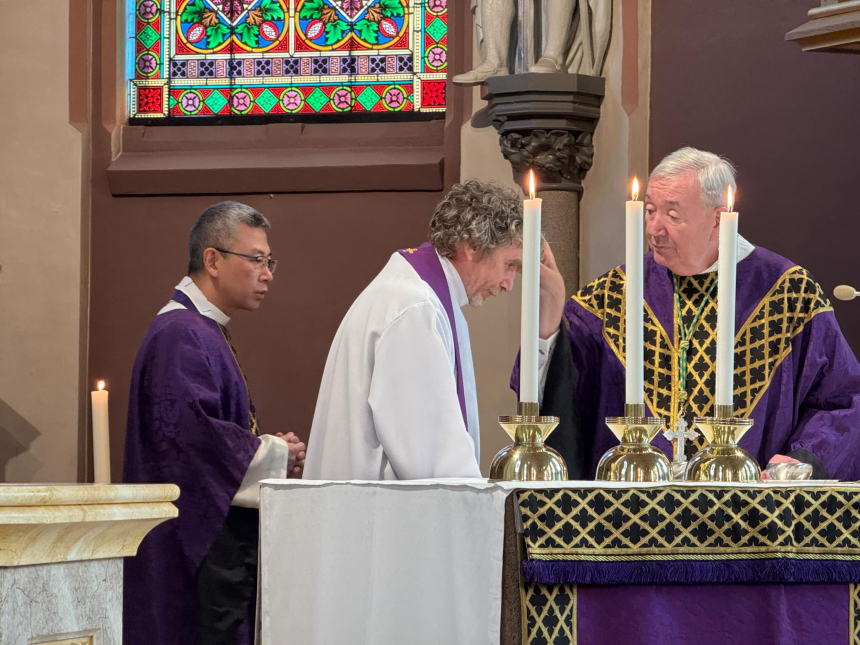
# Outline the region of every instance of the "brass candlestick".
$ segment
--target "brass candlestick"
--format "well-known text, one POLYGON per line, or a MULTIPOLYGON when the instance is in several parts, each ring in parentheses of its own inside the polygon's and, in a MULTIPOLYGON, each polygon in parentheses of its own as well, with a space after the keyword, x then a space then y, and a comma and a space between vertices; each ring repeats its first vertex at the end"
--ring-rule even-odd
POLYGON ((523 481, 557 481, 566 480, 568 476, 565 461, 558 452, 543 443, 560 421, 559 417, 549 416, 539 416, 539 404, 535 402, 519 402, 517 416, 499 416, 499 422, 515 443, 499 451, 490 468, 490 480, 523 481))
POLYGON ((738 446, 739 439, 753 426, 753 420, 734 416, 733 405, 715 405, 715 417, 696 418, 695 422, 705 437, 709 441, 709 445, 700 451, 690 460, 686 473, 686 479, 692 481, 723 482, 739 482, 748 483, 761 481, 761 468, 755 459, 747 452, 738 446))
POLYGON ((645 417, 645 404, 625 404, 625 417, 606 417, 606 423, 621 443, 604 454, 598 465, 596 479, 608 481, 643 482, 667 482, 673 479, 671 466, 666 456, 650 444, 663 425, 662 419, 653 417, 645 417))

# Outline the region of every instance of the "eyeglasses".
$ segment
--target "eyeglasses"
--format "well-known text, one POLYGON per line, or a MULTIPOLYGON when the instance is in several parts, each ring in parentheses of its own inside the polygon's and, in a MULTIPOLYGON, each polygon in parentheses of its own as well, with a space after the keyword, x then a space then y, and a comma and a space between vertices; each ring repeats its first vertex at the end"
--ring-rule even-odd
POLYGON ((264 256, 255 256, 239 253, 218 248, 214 249, 221 253, 233 255, 245 258, 255 263, 256 267, 261 271, 265 266, 273 274, 275 273, 278 261, 270 257, 264 256))

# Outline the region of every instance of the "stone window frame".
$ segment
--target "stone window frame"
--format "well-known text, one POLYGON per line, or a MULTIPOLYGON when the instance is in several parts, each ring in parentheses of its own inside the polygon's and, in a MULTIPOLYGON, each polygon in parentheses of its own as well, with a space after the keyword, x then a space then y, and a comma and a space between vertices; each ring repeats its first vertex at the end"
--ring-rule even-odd
POLYGON ((467 68, 472 58, 472 18, 468 3, 451 0, 449 10, 449 42, 464 43, 450 54, 447 86, 447 109, 445 119, 385 122, 327 123, 269 123, 242 125, 128 125, 124 58, 125 0, 114 0, 117 23, 115 50, 116 126, 112 132, 113 154, 107 170, 109 189, 114 196, 175 195, 225 195, 306 192, 439 191, 459 180, 461 128, 472 113, 472 88, 454 86, 449 78, 467 68))

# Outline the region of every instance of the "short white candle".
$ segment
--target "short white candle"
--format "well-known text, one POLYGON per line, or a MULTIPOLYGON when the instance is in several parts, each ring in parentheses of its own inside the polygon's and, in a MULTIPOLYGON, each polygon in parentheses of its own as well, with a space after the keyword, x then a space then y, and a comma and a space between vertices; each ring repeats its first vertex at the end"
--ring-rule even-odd
POLYGON ((632 201, 626 201, 626 277, 625 281, 626 377, 626 404, 644 404, 644 333, 643 329, 644 307, 643 262, 644 240, 644 205, 642 201, 637 201, 639 191, 638 180, 633 178, 632 201))
POLYGON ((105 382, 100 380, 96 391, 91 391, 92 413, 94 481, 98 484, 109 484, 111 480, 110 469, 108 398, 108 392, 105 388, 105 382))
POLYGON ((541 237, 541 199, 535 199, 535 190, 534 173, 530 170, 530 199, 524 200, 523 225, 523 254, 522 277, 520 382, 520 402, 538 402, 538 360, 539 312, 541 237))
POLYGON ((733 390, 736 294, 736 286, 738 231, 738 213, 733 211, 733 198, 731 186, 728 187, 727 212, 720 213, 718 293, 717 349, 716 364, 716 388, 715 401, 716 405, 733 405, 733 390))

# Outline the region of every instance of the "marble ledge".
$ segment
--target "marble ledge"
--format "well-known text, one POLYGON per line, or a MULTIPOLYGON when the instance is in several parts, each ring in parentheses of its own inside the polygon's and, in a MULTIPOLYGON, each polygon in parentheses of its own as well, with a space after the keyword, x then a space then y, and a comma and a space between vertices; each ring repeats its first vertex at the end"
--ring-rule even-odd
POLYGON ((160 524, 178 516, 177 508, 171 503, 179 497, 179 488, 173 485, 88 485, 84 484, 28 485, 0 485, 0 567, 4 567, 134 556, 140 543, 147 533, 160 524))
POLYGON ((179 488, 172 484, 36 484, 32 485, 20 484, 0 484, 0 507, 13 506, 24 506, 84 504, 155 502, 171 502, 179 498, 179 488))

